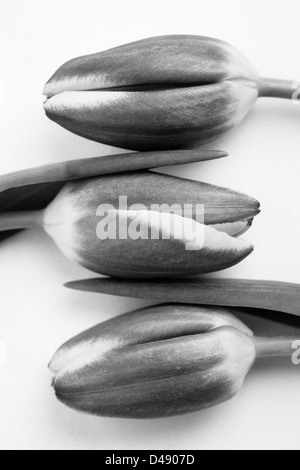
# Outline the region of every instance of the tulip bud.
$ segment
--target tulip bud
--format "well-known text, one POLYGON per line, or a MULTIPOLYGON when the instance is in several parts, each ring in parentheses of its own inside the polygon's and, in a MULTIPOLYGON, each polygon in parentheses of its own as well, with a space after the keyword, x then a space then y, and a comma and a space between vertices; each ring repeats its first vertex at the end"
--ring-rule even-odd
POLYGON ((229 400, 238 393, 244 382, 245 377, 255 360, 255 347, 251 331, 231 314, 220 308, 206 308, 187 306, 170 305, 149 308, 124 315, 97 326, 78 336, 64 345, 55 355, 50 365, 51 371, 55 374, 54 387, 58 399, 66 405, 77 410, 101 416, 129 418, 157 418, 183 414, 208 408, 229 400))
POLYGON ((149 173, 114 175, 109 177, 76 182, 67 185, 46 211, 44 217, 44 228, 66 255, 91 271, 112 276, 131 278, 148 278, 190 275, 216 271, 229 267, 239 262, 252 252, 253 246, 248 242, 230 236, 225 232, 246 229, 250 217, 259 211, 257 202, 224 189, 210 186, 149 173), (177 203, 201 201, 201 193, 204 201, 208 201, 207 220, 211 225, 204 225, 184 216, 171 213, 164 206, 161 212, 152 211, 150 202, 162 202, 164 197, 167 203, 172 201, 177 203), (129 195, 130 203, 141 203, 145 205, 145 210, 120 210, 117 206, 116 195, 123 191, 129 195), (99 203, 110 203, 106 219, 101 219, 97 210, 99 203), (112 227, 113 233, 105 235, 106 223, 112 227), (133 226, 137 229, 132 235, 130 231, 133 226), (223 215, 221 211, 223 198, 224 202, 223 215), (250 204, 242 206, 246 201, 250 204))
POLYGON ((225 42, 205 37, 191 36, 167 36, 149 39, 126 45, 100 53, 74 59, 62 66, 53 76, 45 86, 44 93, 48 98, 45 104, 45 110, 48 117, 70 131, 80 136, 106 144, 135 150, 168 149, 184 148, 193 144, 203 144, 213 140, 240 123, 254 104, 259 96, 273 96, 291 99, 295 90, 291 82, 261 79, 251 65, 239 51, 225 42))
POLYGON ((79 180, 66 184, 54 200, 45 211, 34 213, 29 212, 1 214, 0 219, 0 231, 18 229, 38 224, 43 226, 46 232, 50 235, 66 256, 88 269, 97 273, 126 278, 144 278, 178 276, 197 274, 225 269, 239 262, 251 253, 253 249, 252 244, 235 237, 249 228, 255 215, 259 212, 259 203, 243 194, 205 184, 148 172, 136 172, 79 180), (120 206, 119 196, 125 197, 126 207, 120 206), (189 209, 185 212, 186 205, 189 209))
POLYGON ((110 145, 131 149, 173 149, 185 147, 193 143, 203 144, 213 140, 221 134, 240 123, 258 97, 255 73, 239 52, 232 47, 220 41, 199 37, 163 37, 141 41, 98 54, 76 59, 62 66, 46 85, 44 92, 49 98, 45 104, 45 110, 48 117, 67 129, 81 136, 110 145))

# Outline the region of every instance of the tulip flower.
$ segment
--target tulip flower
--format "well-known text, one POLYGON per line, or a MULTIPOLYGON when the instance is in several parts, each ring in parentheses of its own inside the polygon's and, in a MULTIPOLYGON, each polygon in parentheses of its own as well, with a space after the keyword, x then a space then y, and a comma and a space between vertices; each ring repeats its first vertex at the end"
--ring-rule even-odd
POLYGON ((242 121, 259 97, 276 97, 296 100, 298 86, 293 82, 261 78, 243 55, 234 47, 220 40, 197 36, 167 36, 143 40, 99 53, 77 58, 66 63, 53 75, 44 88, 44 93, 47 97, 44 108, 48 117, 68 130, 80 136, 106 144, 129 149, 142 150, 175 149, 203 144, 212 141, 236 126, 242 121))
POLYGON ((297 338, 255 338, 250 330, 229 312, 217 307, 197 307, 173 304, 149 308, 126 314, 95 327, 79 335, 60 348, 51 361, 50 368, 54 375, 53 384, 57 398, 64 404, 71 408, 79 411, 107 417, 130 418, 159 418, 199 411, 222 403, 234 397, 242 388, 246 376, 257 359, 261 357, 280 356, 292 356, 294 352, 293 345, 297 338))
POLYGON ((118 277, 143 278, 191 275, 221 270, 240 262, 253 251, 253 245, 247 241, 242 240, 236 237, 249 228, 255 215, 259 214, 259 203, 246 195, 223 188, 164 175, 141 171, 109 175, 95 178, 81 179, 67 183, 46 209, 41 211, 16 212, 0 214, 0 231, 14 230, 36 226, 42 226, 53 239, 64 254, 77 263, 94 272, 118 277), (174 204, 180 207, 188 206, 193 209, 187 218, 184 214, 172 213, 174 204), (197 222, 197 208, 199 204, 204 207, 204 223, 197 222), (119 195, 126 197, 128 208, 124 210, 118 206, 119 195), (107 233, 106 227, 111 221, 112 233, 107 233), (143 205, 144 209, 133 208, 137 205, 143 205), (99 212, 99 207, 105 207, 104 213, 99 212), (157 209, 153 210, 153 204, 157 209))

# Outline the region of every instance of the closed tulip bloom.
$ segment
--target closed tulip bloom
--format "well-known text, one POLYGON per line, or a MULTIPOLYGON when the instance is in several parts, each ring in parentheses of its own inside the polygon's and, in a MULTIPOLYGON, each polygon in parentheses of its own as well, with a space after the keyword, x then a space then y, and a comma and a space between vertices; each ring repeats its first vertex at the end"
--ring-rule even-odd
POLYGON ((80 136, 109 145, 138 150, 163 149, 176 149, 210 142, 240 123, 260 96, 276 96, 291 99, 294 91, 292 82, 285 82, 260 78, 254 68, 236 48, 220 40, 197 36, 167 36, 143 40, 99 53, 77 58, 63 65, 53 76, 45 86, 44 93, 48 98, 45 104, 45 110, 48 117, 70 131, 80 136))
POLYGON ((220 404, 234 397, 242 388, 246 376, 258 356, 293 355, 292 343, 295 338, 255 338, 250 330, 229 312, 221 308, 197 307, 173 304, 136 311, 120 316, 87 331, 68 342, 58 350, 50 364, 50 368, 54 375, 53 385, 58 399, 67 406, 79 411, 107 417, 130 418, 162 418, 202 410, 220 404))
POLYGON ((35 225, 41 225, 67 257, 94 272, 113 276, 131 278, 146 278, 190 275, 216 271, 229 267, 241 261, 253 251, 253 244, 235 237, 249 228, 255 215, 259 213, 259 202, 243 194, 205 184, 147 172, 137 172, 75 181, 67 184, 45 211, 0 214, 0 230, 10 230, 29 227, 35 225), (171 203, 183 208, 186 203, 195 208, 189 215, 173 213, 171 203), (200 224, 197 220, 197 204, 204 205, 204 220, 200 224), (127 196, 128 209, 120 209, 118 199, 120 195, 127 196), (134 208, 135 204, 143 205, 144 209, 134 208), (151 210, 154 203, 158 204, 157 210, 151 210))

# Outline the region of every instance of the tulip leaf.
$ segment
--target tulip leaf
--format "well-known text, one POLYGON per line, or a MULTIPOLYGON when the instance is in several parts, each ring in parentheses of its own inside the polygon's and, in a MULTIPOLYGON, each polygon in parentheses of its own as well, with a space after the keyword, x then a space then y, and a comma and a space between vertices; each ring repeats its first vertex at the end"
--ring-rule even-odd
POLYGON ((66 287, 77 290, 112 295, 167 302, 177 303, 249 308, 268 310, 300 316, 300 285, 280 282, 233 279, 210 279, 206 278, 157 281, 135 281, 104 278, 95 278, 67 283, 66 287))
MULTIPOLYGON (((64 183, 44 183, 18 187, 9 189, 0 193, 0 212, 13 212, 37 210, 41 210, 47 207, 47 206, 55 197, 64 185, 64 183)), ((19 232, 20 231, 12 231, 8 232, 4 232, 0 233, 0 242, 19 232)))
POLYGON ((0 177, 0 193, 8 189, 40 183, 51 183, 61 181, 68 181, 83 178, 94 177, 111 174, 152 169, 161 167, 194 163, 198 162, 219 159, 229 155, 225 152, 221 151, 197 150, 185 150, 181 151, 151 152, 125 154, 68 161, 56 164, 48 165, 5 175, 0 177))

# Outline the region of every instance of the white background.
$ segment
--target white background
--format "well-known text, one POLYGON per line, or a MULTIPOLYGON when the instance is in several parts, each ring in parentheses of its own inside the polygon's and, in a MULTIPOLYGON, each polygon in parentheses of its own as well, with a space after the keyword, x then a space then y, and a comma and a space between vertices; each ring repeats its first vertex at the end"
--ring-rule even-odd
MULTIPOLYGON (((64 282, 91 276, 88 272, 67 261, 43 232, 31 231, 9 240, 0 246, 0 339, 6 346, 6 365, 0 365, 0 449, 295 449, 299 448, 300 384, 300 369, 291 365, 288 360, 259 363, 248 377, 242 392, 233 401, 211 410, 183 417, 158 421, 127 421, 103 419, 81 415, 67 409, 57 402, 50 386, 52 378, 46 367, 53 353, 65 341, 88 327, 143 304, 142 302, 85 293, 76 293, 63 288, 64 282)), ((168 34, 197 34, 221 38, 235 44, 251 59, 262 75, 293 80, 300 79, 299 30, 300 4, 299 0, 150 0, 139 1, 127 0, 0 0, 0 39, 1 57, 0 92, 0 173, 63 160, 114 153, 115 149, 86 141, 69 133, 46 119, 42 109, 42 86, 59 65, 71 58, 149 36, 168 34)), ((246 236, 256 245, 255 253, 242 264, 222 274, 233 277, 270 279, 295 282, 300 280, 299 208, 300 184, 300 107, 280 100, 261 100, 239 128, 209 147, 230 151, 230 159, 173 169, 173 173, 241 190, 259 199, 262 204, 262 213, 246 236)), ((300 333, 300 327, 284 326, 272 320, 273 314, 269 313, 269 320, 248 316, 245 321, 259 333, 300 333)))

